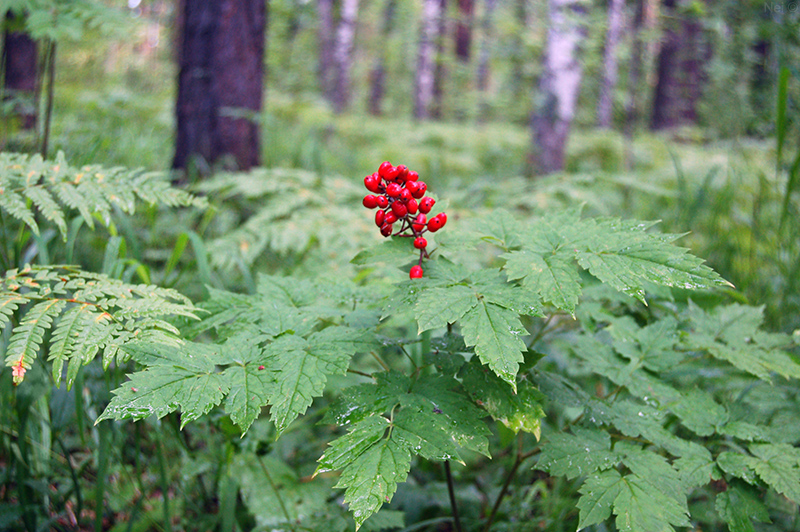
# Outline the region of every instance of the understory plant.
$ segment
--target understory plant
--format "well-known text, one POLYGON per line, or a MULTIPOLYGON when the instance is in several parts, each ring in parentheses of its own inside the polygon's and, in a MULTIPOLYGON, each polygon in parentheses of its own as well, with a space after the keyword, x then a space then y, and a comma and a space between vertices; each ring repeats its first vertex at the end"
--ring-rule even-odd
MULTIPOLYGON (((107 373, 121 366, 129 372, 94 419, 95 428, 130 426, 123 420, 174 421, 188 477, 216 495, 199 494, 217 519, 201 526, 223 530, 498 530, 552 530, 581 529, 660 532, 689 527, 737 532, 796 529, 800 497, 800 407, 795 337, 761 330, 762 308, 726 303, 720 289, 732 285, 674 242, 680 236, 657 233, 652 222, 584 217, 579 206, 533 217, 501 210, 427 226, 395 204, 409 181, 404 170, 383 169, 365 182, 372 196, 362 204, 385 213, 380 227, 387 240, 358 252, 352 259, 356 275, 255 275, 251 294, 210 287, 204 300, 193 303, 175 290, 129 283, 67 266, 37 265, 6 271, 1 296, 6 364, 23 391, 27 372, 47 363, 50 383, 71 385, 98 354, 107 373), (384 229, 389 211, 401 221, 397 232, 384 229)), ((34 199, 0 206, 5 214, 32 226, 27 215, 58 223, 58 212, 81 205, 34 199)), ((343 219, 375 216, 355 202, 336 205, 343 219)), ((16 184, 23 198, 47 180, 16 184)), ((430 219, 441 220, 441 200, 426 206, 430 219)), ((165 480, 162 492, 166 516, 169 486, 165 480)), ((200 522, 180 521, 183 528, 201 528, 200 522)))

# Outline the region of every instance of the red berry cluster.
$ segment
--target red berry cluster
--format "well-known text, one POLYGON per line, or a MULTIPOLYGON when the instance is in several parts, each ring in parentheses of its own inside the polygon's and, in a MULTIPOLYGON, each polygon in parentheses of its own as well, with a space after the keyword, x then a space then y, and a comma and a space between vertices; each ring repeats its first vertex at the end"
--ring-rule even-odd
POLYGON ((425 196, 427 185, 419 179, 418 173, 410 170, 404 165, 393 166, 389 161, 381 163, 378 171, 364 178, 365 187, 372 193, 365 196, 362 202, 364 206, 370 209, 376 208, 375 221, 383 236, 398 236, 414 238, 413 246, 420 251, 419 263, 410 269, 410 279, 420 278, 424 275, 421 265, 423 257, 427 257, 427 240, 422 236, 426 231, 435 232, 446 224, 447 218, 445 213, 437 214, 428 221, 427 216, 435 204, 435 199, 425 196), (400 221, 400 228, 394 233, 394 225, 400 221))

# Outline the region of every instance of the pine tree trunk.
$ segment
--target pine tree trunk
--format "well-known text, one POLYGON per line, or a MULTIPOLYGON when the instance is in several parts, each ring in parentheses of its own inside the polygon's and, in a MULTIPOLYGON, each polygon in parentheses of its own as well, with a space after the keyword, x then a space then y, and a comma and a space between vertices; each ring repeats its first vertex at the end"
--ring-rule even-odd
MULTIPOLYGON (((5 70, 4 83, 4 98, 13 98, 18 101, 13 113, 19 118, 19 124, 22 129, 35 129, 37 118, 37 103, 35 97, 37 84, 38 58, 37 44, 27 33, 13 29, 6 29, 4 33, 2 56, 2 64, 5 70)), ((6 16, 6 26, 21 25, 21 20, 9 12, 6 16)))
POLYGON ((178 62, 180 67, 176 108, 177 124, 176 150, 172 167, 184 169, 195 161, 199 169, 224 159, 232 159, 238 169, 248 169, 260 163, 260 134, 258 124, 246 117, 233 116, 239 112, 259 113, 262 107, 264 75, 263 61, 264 57, 266 18, 266 0, 209 0, 201 2, 182 0, 179 7, 180 27, 178 62))
POLYGON ((677 126, 696 123, 698 114, 697 107, 706 78, 705 65, 710 58, 709 48, 704 36, 700 21, 695 17, 685 14, 680 18, 675 0, 664 0, 664 6, 667 11, 667 20, 677 21, 665 27, 663 42, 658 56, 657 81, 652 106, 651 129, 656 130, 672 128, 677 126))
POLYGON ((333 12, 333 0, 317 0, 318 16, 318 47, 319 51, 318 76, 320 88, 325 99, 329 102, 333 102, 334 85, 333 81, 335 72, 333 58, 334 35, 333 12))
POLYGON ((474 15, 474 0, 458 0, 458 17, 456 22, 455 35, 455 53, 457 60, 463 63, 468 63, 471 57, 472 39, 472 30, 474 15))
POLYGON ((489 107, 487 94, 489 83, 489 63, 491 52, 491 43, 493 39, 493 23, 492 19, 496 4, 496 0, 485 0, 485 8, 483 22, 483 33, 477 69, 477 88, 479 96, 478 122, 483 122, 486 118, 489 111, 489 107))
POLYGON ((617 57, 617 50, 623 27, 623 11, 625 4, 625 0, 611 0, 608 15, 608 26, 604 53, 603 74, 597 112, 597 126, 606 129, 611 127, 614 99, 614 92, 616 87, 618 66, 617 57))
MULTIPOLYGON (((386 51, 384 45, 380 53, 370 74, 370 93, 368 106, 368 110, 370 114, 377 116, 382 115, 382 102, 385 90, 385 73, 386 51)), ((392 32, 394 18, 396 7, 396 0, 388 0, 385 7, 383 24, 381 34, 384 38, 382 41, 388 40, 392 32)))
POLYGON ((535 172, 539 174, 549 174, 563 169, 566 144, 577 101, 582 75, 582 69, 577 53, 585 34, 582 21, 584 14, 580 0, 549 0, 549 22, 544 60, 544 69, 540 80, 538 97, 542 100, 533 117, 532 124, 533 150, 531 162, 535 172))
POLYGON ((358 0, 342 0, 341 14, 336 36, 336 41, 334 49, 334 63, 336 68, 334 97, 333 102, 334 111, 338 114, 343 112, 348 108, 350 99, 350 73, 352 69, 354 40, 358 10, 358 0))
POLYGON ((423 0, 423 8, 415 83, 414 116, 418 119, 425 119, 429 117, 429 111, 434 89, 434 55, 437 31, 441 14, 441 5, 440 0, 423 0))

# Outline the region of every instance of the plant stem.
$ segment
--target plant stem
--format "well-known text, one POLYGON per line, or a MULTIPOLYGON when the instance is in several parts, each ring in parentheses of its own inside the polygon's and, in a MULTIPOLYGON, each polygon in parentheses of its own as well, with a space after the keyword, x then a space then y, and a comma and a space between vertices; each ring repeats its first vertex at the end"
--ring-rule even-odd
POLYGON ((270 475, 260 456, 257 459, 262 470, 270 485, 274 492, 277 499, 282 512, 290 529, 294 532, 295 528, 289 513, 279 492, 278 489, 270 475))
POLYGON ((522 433, 519 434, 516 457, 515 461, 507 476, 503 486, 496 500, 483 531, 486 532, 490 532, 489 531, 499 509, 503 499, 507 493, 511 483, 517 472, 521 464, 528 458, 539 452, 539 448, 523 453, 522 450, 522 433))
POLYGON ((47 97, 43 128, 43 135, 41 147, 41 156, 46 159, 48 149, 54 94, 55 59, 56 49, 56 42, 51 39, 48 43, 47 63, 48 73, 47 97))
POLYGON ((454 486, 449 459, 444 462, 449 498, 452 510, 454 526, 456 532, 462 532, 462 530, 454 490, 454 486))
POLYGON ((376 352, 372 351, 370 353, 382 367, 387 372, 391 370, 391 369, 388 365, 376 352))

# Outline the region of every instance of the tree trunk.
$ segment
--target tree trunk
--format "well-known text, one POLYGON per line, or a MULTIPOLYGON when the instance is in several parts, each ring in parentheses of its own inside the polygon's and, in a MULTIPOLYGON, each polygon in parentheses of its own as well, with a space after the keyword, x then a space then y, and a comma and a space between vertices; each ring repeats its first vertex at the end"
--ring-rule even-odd
MULTIPOLYGON (((386 49, 385 45, 381 49, 380 54, 376 60, 375 65, 370 73, 370 93, 368 106, 368 110, 370 114, 377 116, 382 115, 382 101, 385 89, 385 77, 386 49)), ((388 0, 385 7, 383 25, 381 35, 383 36, 382 43, 389 39, 392 30, 396 7, 396 0, 388 0)))
POLYGON ((433 92, 429 115, 432 118, 441 119, 443 110, 444 86, 446 75, 446 70, 444 56, 444 45, 446 30, 446 22, 447 0, 440 0, 440 14, 436 31, 435 62, 433 92))
POLYGON ((481 43, 481 50, 478 59, 478 78, 477 82, 479 98, 478 109, 478 122, 483 122, 489 113, 489 104, 486 94, 489 89, 489 59, 491 55, 491 43, 493 39, 493 30, 492 17, 497 0, 486 0, 486 7, 483 16, 483 40, 481 43))
POLYGON ((472 30, 474 15, 474 0, 458 0, 458 17, 456 22, 455 35, 455 53, 457 60, 463 63, 468 63, 471 57, 472 39, 472 30))
POLYGON ((335 89, 333 101, 334 110, 337 114, 345 111, 349 105, 350 97, 350 73, 352 69, 354 39, 358 12, 358 0, 342 0, 341 14, 336 36, 336 41, 334 49, 334 63, 336 68, 335 83, 335 89))
POLYGON ((423 0, 423 8, 415 83, 414 116, 418 119, 425 119, 429 117, 429 111, 434 89, 434 55, 437 31, 441 14, 441 5, 440 0, 423 0))
POLYGON ((249 117, 235 117, 236 112, 260 113, 262 106, 264 75, 264 57, 266 17, 266 0, 208 0, 201 2, 181 0, 179 7, 179 49, 178 53, 179 75, 176 111, 177 119, 176 149, 172 167, 184 169, 194 161, 202 165, 210 165, 222 159, 232 157, 238 169, 248 169, 260 163, 260 134, 258 124, 249 117))
POLYGON ((606 129, 611 127, 614 99, 614 93, 617 82, 618 63, 616 54, 623 27, 623 12, 626 0, 611 0, 608 13, 608 26, 604 53, 603 74, 597 112, 597 126, 606 129))
MULTIPOLYGON (((669 24, 665 29, 663 42, 658 57, 658 78, 652 105, 651 127, 654 131, 683 125, 697 123, 697 107, 706 77, 704 66, 710 58, 708 45, 705 41, 701 24, 697 17, 684 14, 677 23, 669 24)), ((675 0, 664 0, 664 6, 667 11, 667 18, 673 20, 679 17, 675 0)))
POLYGON ((541 102, 537 107, 532 120, 533 149, 531 162, 535 172, 539 174, 549 174, 563 169, 565 149, 570 127, 575 111, 582 75, 581 64, 576 55, 585 35, 582 21, 584 14, 580 0, 549 0, 549 23, 544 60, 544 69, 540 80, 538 98, 541 102))
POLYGON ((334 38, 333 9, 333 0, 318 0, 317 4, 318 10, 318 44, 319 54, 318 75, 320 88, 325 99, 331 103, 333 100, 333 76, 334 72, 333 53, 334 38))
POLYGON ((37 44, 29 35, 22 30, 22 20, 9 12, 6 16, 6 29, 4 33, 2 56, 2 64, 5 68, 5 74, 3 84, 4 89, 3 93, 4 99, 15 99, 14 115, 19 119, 21 129, 35 129, 37 117, 37 104, 35 96, 37 84, 38 58, 37 44))

